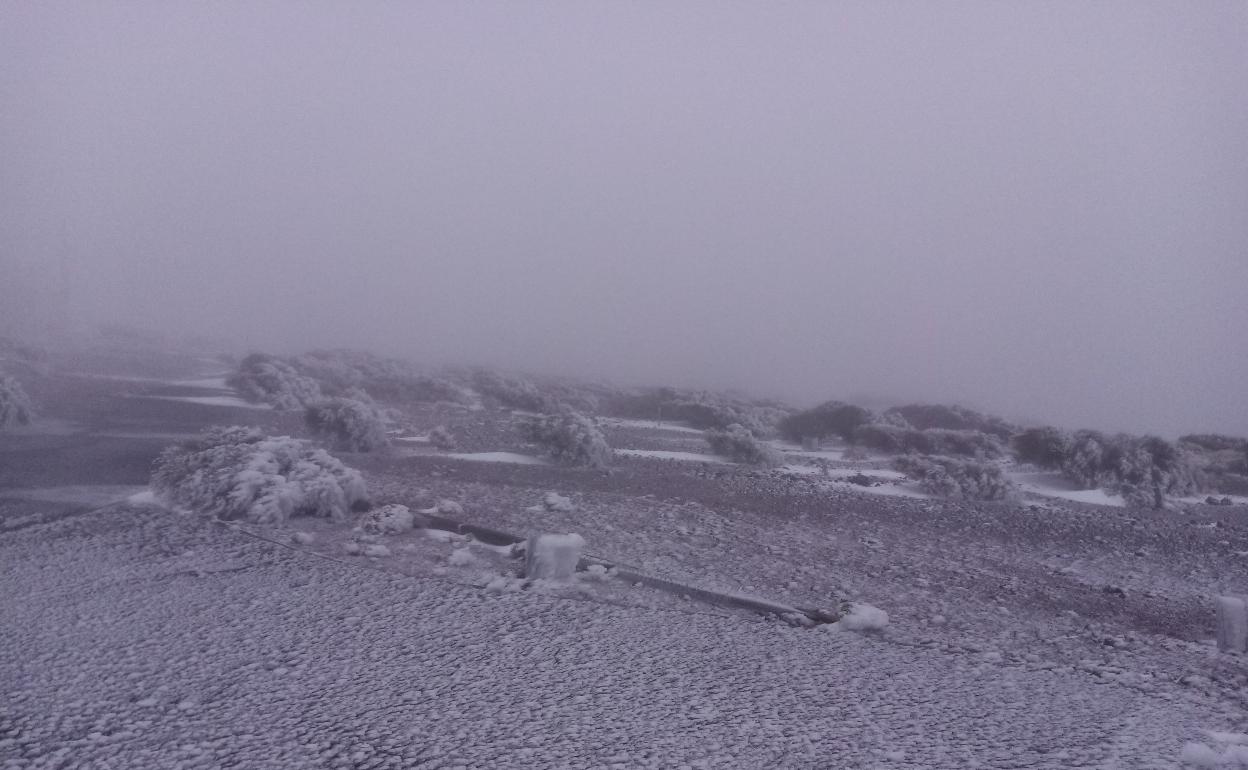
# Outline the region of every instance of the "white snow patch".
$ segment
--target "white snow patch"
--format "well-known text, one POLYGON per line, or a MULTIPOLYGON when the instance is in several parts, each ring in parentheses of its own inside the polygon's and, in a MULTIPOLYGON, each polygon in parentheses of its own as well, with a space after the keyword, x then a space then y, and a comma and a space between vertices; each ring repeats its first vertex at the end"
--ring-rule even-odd
POLYGON ((426 435, 422 436, 400 436, 392 438, 394 441, 399 442, 417 444, 429 444, 429 437, 426 435))
POLYGON ((615 454, 630 456, 683 461, 716 463, 721 464, 728 464, 729 461, 724 458, 714 455, 690 452, 661 450, 629 449, 615 449, 615 454))
POLYGON ((1062 499, 1081 503, 1120 507, 1126 506, 1122 496, 1112 495, 1101 489, 1086 490, 1080 489, 1059 473, 1051 472, 1010 472, 1006 475, 1025 492, 1046 497, 1062 499))
MULTIPOLYGON (((443 530, 435 529, 425 529, 425 535, 431 539, 441 542, 454 542, 465 539, 463 535, 443 530)), ((429 509, 435 511, 437 509, 429 509)))
POLYGON ((40 488, 14 488, 0 491, 0 498, 21 499, 57 503, 75 503, 101 506, 125 501, 130 502, 139 502, 131 499, 150 491, 146 487, 122 485, 73 485, 67 486, 40 488))
POLYGON ((273 407, 269 404, 249 402, 236 396, 170 396, 148 395, 140 398, 175 401, 202 405, 263 410, 269 410, 273 407))
POLYGON ((527 465, 545 465, 549 462, 543 458, 512 452, 478 452, 476 453, 450 453, 443 455, 438 455, 441 457, 468 461, 483 462, 509 463, 527 465))
POLYGON ((704 431, 684 425, 668 422, 658 422, 646 420, 613 418, 602 419, 603 424, 609 426, 670 431, 675 432, 702 435, 704 431))

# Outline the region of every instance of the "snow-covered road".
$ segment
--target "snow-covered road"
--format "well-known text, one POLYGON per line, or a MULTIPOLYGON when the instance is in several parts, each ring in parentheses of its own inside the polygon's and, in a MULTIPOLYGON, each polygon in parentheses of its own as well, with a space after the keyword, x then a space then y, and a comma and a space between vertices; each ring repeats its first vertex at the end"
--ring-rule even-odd
POLYGON ((349 568, 146 507, 121 507, 0 535, 0 766, 121 768, 786 767, 799 768, 1174 767, 1184 742, 1220 722, 1194 702, 1147 693, 1085 673, 1013 665, 984 656, 959 655, 846 632, 801 630, 759 619, 637 607, 529 593, 494 594, 450 581, 349 568))

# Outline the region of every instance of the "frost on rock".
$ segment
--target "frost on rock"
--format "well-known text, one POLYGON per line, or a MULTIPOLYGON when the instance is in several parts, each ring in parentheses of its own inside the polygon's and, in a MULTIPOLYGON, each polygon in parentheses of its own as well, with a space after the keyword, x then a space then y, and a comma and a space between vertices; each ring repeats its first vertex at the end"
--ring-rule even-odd
POLYGON ((0 430, 19 425, 28 425, 34 416, 34 410, 28 397, 18 381, 14 378, 0 375, 0 430))
POLYGON ((530 537, 527 543, 526 550, 525 577, 531 579, 567 580, 574 576, 585 542, 582 537, 575 533, 563 535, 545 534, 530 537))
POLYGON ((870 605, 858 603, 853 603, 848 610, 837 622, 823 627, 851 631, 880 631, 888 625, 889 619, 887 612, 870 605))
POLYGON ((462 505, 455 501, 447 499, 440 499, 435 508, 435 512, 443 516, 461 516, 465 513, 462 505))
POLYGON ((316 516, 344 522, 353 506, 366 501, 366 486, 360 474, 309 442, 288 437, 268 437, 254 427, 212 427, 196 438, 165 449, 157 460, 150 485, 163 502, 222 519, 270 524, 283 522, 294 516, 316 516))
POLYGON ((361 527, 367 532, 383 534, 399 534, 412 530, 415 525, 415 516, 406 506, 395 504, 388 504, 372 510, 364 515, 361 522, 361 527))
POLYGON ((1248 603, 1241 597, 1221 596, 1216 598, 1216 634, 1218 649, 1225 652, 1248 652, 1248 603))
POLYGON ((543 504, 546 510, 558 512, 570 512, 575 510, 575 507, 570 499, 553 492, 549 492, 544 497, 543 504))

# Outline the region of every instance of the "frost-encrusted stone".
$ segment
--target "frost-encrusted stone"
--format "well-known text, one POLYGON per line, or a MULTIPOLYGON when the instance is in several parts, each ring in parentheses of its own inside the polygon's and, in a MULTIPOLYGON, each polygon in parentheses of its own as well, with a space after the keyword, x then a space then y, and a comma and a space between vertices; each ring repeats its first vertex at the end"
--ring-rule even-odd
POLYGON ((446 516, 456 516, 463 515, 464 511, 462 505, 455 501, 447 499, 440 499, 436 506, 436 512, 441 515, 446 516))
POLYGON ((399 534, 412 530, 415 525, 415 516, 408 507, 397 504, 388 504, 372 510, 364 515, 361 525, 366 531, 383 534, 399 534))
POLYGON ((889 624, 889 616, 885 611, 870 605, 861 603, 853 603, 845 614, 835 623, 823 627, 842 630, 863 632, 868 631, 880 631, 889 624))
POLYGON ((1216 600, 1217 643, 1219 650, 1227 652, 1248 652, 1248 604, 1242 597, 1220 596, 1216 600))
POLYGON ((554 492, 549 492, 544 497, 543 504, 546 510, 558 512, 570 512, 576 509, 570 498, 562 496, 554 492))
POLYGON ((577 533, 563 535, 549 534, 538 535, 530 537, 526 546, 525 577, 532 579, 565 580, 571 578, 575 573, 585 542, 577 533))

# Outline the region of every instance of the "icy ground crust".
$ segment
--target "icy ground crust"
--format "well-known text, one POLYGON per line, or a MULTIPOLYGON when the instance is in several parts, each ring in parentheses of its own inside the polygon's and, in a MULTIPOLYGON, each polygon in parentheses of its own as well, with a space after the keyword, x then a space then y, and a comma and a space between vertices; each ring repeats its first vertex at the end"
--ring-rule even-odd
POLYGON ((1218 720, 1195 704, 1166 701, 1078 673, 1027 668, 907 646, 851 633, 814 633, 760 620, 615 605, 525 592, 498 595, 436 579, 351 568, 151 510, 133 509, 101 522, 62 523, 0 537, 0 649, 0 753, 12 766, 169 767, 681 767, 1175 767, 1182 746, 1218 720))

